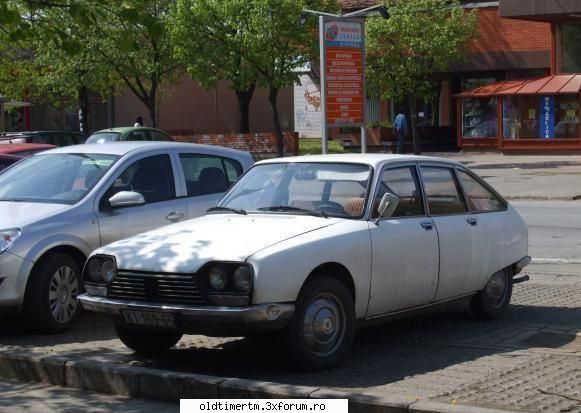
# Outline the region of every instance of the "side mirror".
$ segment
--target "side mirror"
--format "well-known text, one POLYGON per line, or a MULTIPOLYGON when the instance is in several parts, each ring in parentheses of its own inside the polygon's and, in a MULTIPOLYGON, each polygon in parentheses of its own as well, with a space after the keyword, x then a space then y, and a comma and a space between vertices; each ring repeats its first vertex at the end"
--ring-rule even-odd
POLYGON ((378 207, 379 216, 375 222, 377 226, 382 217, 388 217, 392 216, 396 209, 399 203, 399 197, 389 192, 384 194, 382 198, 378 207))
POLYGON ((109 198, 109 203, 112 208, 119 208, 124 207, 137 206, 145 204, 145 200, 142 194, 137 192, 129 191, 121 191, 109 198))

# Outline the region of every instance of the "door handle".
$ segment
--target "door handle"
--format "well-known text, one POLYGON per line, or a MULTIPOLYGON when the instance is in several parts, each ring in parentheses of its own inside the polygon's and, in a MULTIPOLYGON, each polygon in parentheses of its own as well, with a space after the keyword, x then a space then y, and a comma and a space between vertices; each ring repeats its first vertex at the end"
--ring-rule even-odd
POLYGON ((424 221, 423 223, 422 221, 420 225, 426 230, 432 230, 433 228, 433 223, 430 221, 424 221))
POLYGON ((166 216, 166 220, 173 221, 173 222, 178 221, 184 217, 184 214, 182 213, 177 212, 173 211, 175 212, 171 212, 166 216))
POLYGON ((469 217, 471 218, 467 218, 467 222, 472 226, 476 226, 478 222, 479 221, 475 218, 473 217, 469 217))

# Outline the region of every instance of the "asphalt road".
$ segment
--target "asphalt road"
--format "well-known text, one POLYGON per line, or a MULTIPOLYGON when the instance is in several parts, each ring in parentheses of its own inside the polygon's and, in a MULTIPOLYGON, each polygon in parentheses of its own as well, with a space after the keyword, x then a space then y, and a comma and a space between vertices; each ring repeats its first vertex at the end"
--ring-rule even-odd
POLYGON ((530 255, 539 263, 566 263, 581 264, 581 201, 512 201, 511 203, 518 211, 527 223, 529 227, 529 247, 530 255))
POLYGON ((175 404, 148 401, 101 394, 68 388, 57 387, 39 383, 24 383, 15 381, 4 380, 0 381, 0 411, 4 412, 19 413, 31 412, 42 413, 152 413, 171 413, 179 411, 179 407, 175 404))

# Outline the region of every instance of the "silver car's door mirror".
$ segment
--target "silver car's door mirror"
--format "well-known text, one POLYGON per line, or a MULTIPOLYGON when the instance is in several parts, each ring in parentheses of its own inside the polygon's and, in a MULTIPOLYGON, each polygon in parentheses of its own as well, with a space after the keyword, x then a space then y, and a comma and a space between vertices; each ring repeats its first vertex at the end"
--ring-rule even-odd
POLYGON ((109 198, 109 203, 112 208, 119 208, 123 207, 136 206, 145 204, 145 200, 142 194, 137 192, 129 191, 121 191, 109 198))
POLYGON ((379 215, 375 223, 377 226, 381 218, 388 217, 392 216, 396 209, 399 203, 399 198, 394 194, 388 192, 384 194, 379 204, 378 209, 379 215))

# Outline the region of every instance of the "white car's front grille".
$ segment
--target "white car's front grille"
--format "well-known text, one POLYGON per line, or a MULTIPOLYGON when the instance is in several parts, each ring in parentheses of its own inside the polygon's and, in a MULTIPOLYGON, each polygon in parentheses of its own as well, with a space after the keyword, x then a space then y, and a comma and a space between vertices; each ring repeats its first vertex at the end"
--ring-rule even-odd
POLYGON ((175 304, 198 305, 207 305, 207 302, 198 289, 194 280, 194 275, 190 274, 160 274, 122 271, 120 270, 108 288, 108 297, 115 298, 149 302, 175 304))

